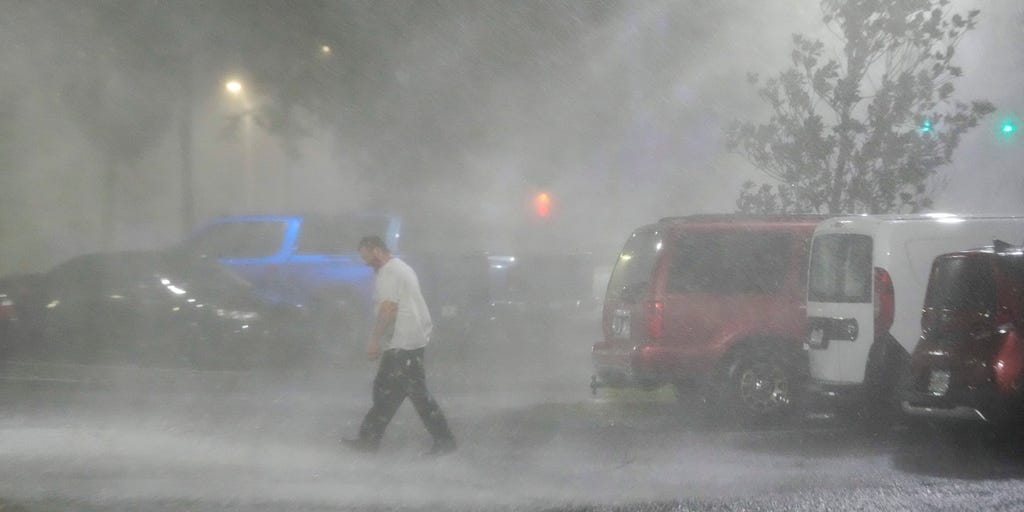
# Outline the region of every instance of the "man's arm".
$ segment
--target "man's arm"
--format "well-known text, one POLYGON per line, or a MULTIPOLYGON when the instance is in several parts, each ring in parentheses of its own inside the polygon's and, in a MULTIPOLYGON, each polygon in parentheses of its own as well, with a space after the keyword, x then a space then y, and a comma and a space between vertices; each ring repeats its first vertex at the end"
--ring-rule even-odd
POLYGON ((394 333, 394 329, 397 313, 397 303, 390 301, 382 301, 378 311, 377 318, 371 337, 370 342, 367 348, 367 353, 370 359, 377 359, 380 355, 380 340, 389 340, 394 333))

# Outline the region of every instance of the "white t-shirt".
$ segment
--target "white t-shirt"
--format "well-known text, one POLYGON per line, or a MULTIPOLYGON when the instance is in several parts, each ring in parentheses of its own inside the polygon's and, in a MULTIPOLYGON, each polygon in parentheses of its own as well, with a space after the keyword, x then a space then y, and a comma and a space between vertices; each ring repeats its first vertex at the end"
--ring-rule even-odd
POLYGON ((394 349, 411 350, 426 347, 432 332, 432 320, 424 298, 421 292, 417 276, 409 265, 397 258, 393 257, 378 270, 376 275, 374 296, 377 312, 382 302, 389 301, 397 304, 397 311, 394 334, 391 340, 380 340, 381 350, 394 349))

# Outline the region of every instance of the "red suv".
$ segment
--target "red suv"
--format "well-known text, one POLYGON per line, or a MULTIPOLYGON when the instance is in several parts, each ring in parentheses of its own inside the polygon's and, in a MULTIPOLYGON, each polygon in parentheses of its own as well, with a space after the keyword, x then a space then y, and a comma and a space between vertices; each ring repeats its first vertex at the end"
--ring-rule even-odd
POLYGON ((700 215, 667 219, 639 228, 629 236, 610 277, 603 309, 603 340, 593 346, 594 386, 637 386, 650 388, 673 383, 680 400, 694 395, 709 401, 718 409, 747 420, 778 416, 790 409, 808 365, 802 348, 806 317, 806 284, 810 238, 821 216, 774 216, 700 215))
POLYGON ((998 242, 993 247, 941 255, 933 261, 922 317, 922 335, 912 355, 910 382, 902 401, 903 410, 913 416, 944 420, 955 419, 985 421, 997 424, 1007 424, 1024 419, 1024 255, 1021 248, 998 242))

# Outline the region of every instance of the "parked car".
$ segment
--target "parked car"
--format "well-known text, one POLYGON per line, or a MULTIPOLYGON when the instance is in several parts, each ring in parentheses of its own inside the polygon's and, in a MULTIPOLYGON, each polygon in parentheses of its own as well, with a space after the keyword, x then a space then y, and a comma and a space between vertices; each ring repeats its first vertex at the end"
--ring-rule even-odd
POLYGON ((496 318, 504 329, 515 338, 528 342, 549 342, 562 335, 559 328, 568 326, 593 325, 599 321, 601 301, 595 292, 594 281, 595 268, 591 253, 580 253, 549 254, 527 253, 510 256, 490 256, 491 280, 491 298, 496 318))
POLYGON ((42 274, 16 274, 0 278, 0 358, 6 359, 17 353, 29 339, 31 326, 21 315, 27 304, 32 302, 37 290, 41 287, 42 274))
POLYGON ((921 321, 922 334, 912 356, 909 388, 903 392, 902 410, 910 415, 935 420, 975 420, 999 425, 1016 423, 1024 418, 1024 253, 1020 247, 1013 247, 997 241, 993 247, 940 255, 932 265, 921 321))
POLYGON ((815 226, 824 218, 816 216, 782 216, 702 215, 667 219, 637 229, 628 238, 611 275, 604 302, 603 317, 604 339, 593 346, 594 385, 654 387, 672 383, 682 399, 695 395, 706 398, 717 410, 725 410, 743 419, 763 419, 780 416, 791 409, 807 367, 801 348, 805 331, 805 288, 809 243, 815 226))
POLYGON ((13 301, 6 293, 0 292, 0 357, 6 357, 19 341, 19 337, 17 333, 19 329, 19 325, 13 301))
POLYGON ((831 218, 817 227, 812 244, 808 298, 808 349, 811 377, 808 394, 819 409, 866 417, 872 427, 886 425, 885 419, 896 419, 899 409, 896 387, 909 370, 910 355, 921 336, 920 319, 931 264, 937 255, 992 243, 993 239, 1016 240, 1024 236, 1024 217, 965 216, 937 213, 914 215, 869 215, 831 218))
POLYGON ((302 356, 305 346, 293 340, 291 330, 303 322, 300 311, 261 300, 249 283, 219 264, 172 251, 85 254, 63 263, 45 273, 4 280, 7 285, 20 290, 13 305, 26 335, 11 356, 20 358, 92 363, 99 362, 124 362, 163 366, 191 366, 207 368, 244 368, 287 364, 302 356))

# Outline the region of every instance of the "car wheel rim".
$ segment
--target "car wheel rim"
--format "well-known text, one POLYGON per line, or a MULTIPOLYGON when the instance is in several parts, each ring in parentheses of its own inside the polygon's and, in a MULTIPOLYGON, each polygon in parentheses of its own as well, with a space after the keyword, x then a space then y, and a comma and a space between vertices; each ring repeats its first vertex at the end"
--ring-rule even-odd
POLYGON ((789 404, 790 400, 790 389, 789 380, 784 370, 776 366, 766 367, 753 366, 746 369, 741 373, 739 383, 739 393, 743 404, 749 409, 756 413, 767 413, 775 411, 789 404))

